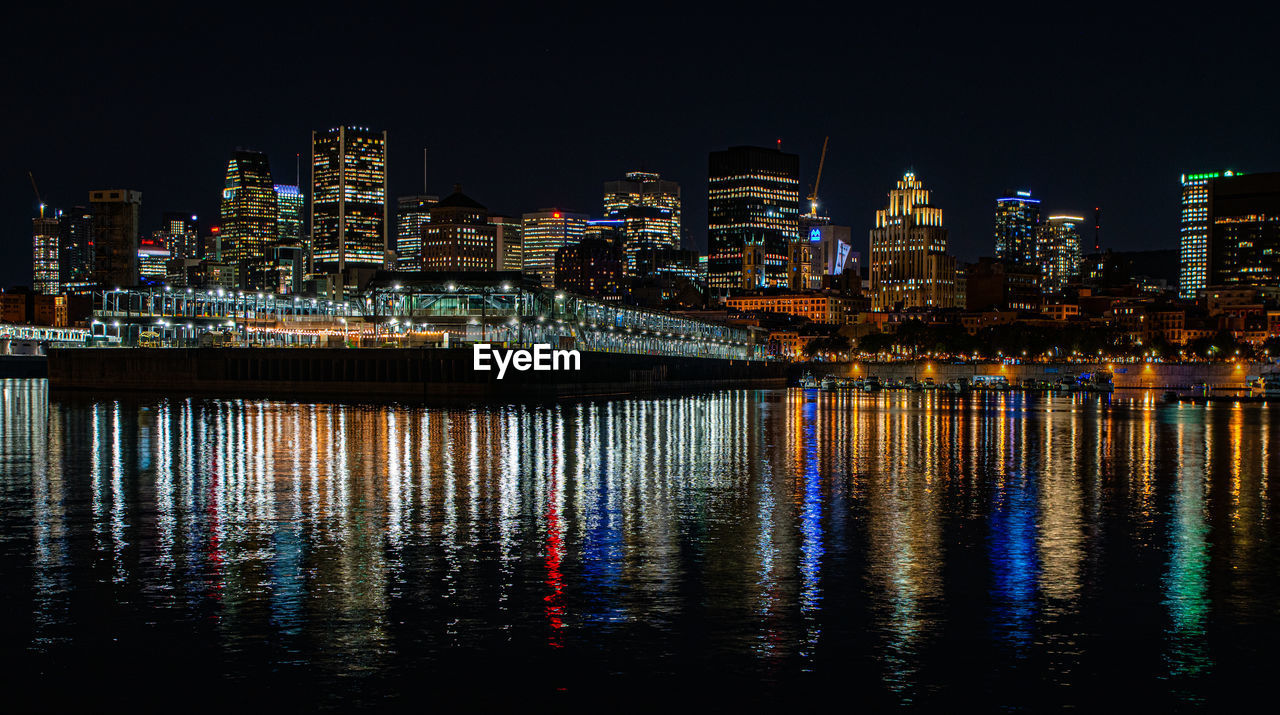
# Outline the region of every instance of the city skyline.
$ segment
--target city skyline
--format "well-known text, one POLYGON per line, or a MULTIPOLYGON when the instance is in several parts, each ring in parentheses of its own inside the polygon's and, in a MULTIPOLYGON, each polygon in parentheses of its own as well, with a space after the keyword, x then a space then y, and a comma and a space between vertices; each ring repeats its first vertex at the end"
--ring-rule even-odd
MULTIPOLYGON (((518 215, 547 205, 595 214, 601 182, 633 170, 653 170, 682 185, 689 246, 706 252, 706 153, 734 145, 774 146, 801 156, 801 192, 809 193, 825 135, 831 137, 821 188, 821 211, 837 224, 852 226, 858 243, 884 199, 884 184, 910 168, 926 176, 948 218, 952 250, 962 261, 992 254, 990 202, 1008 186, 1025 187, 1048 200, 1048 211, 1088 216, 1094 206, 1104 207, 1103 248, 1177 247, 1178 176, 1227 166, 1254 173, 1280 167, 1280 145, 1267 119, 1275 113, 1267 78, 1239 77, 1226 69, 1257 59, 1249 42, 1232 43, 1186 75, 1163 65, 1197 29, 1190 26, 1157 27, 1123 38, 1105 23, 1030 13, 1014 28, 1000 21, 985 29, 972 19, 954 30, 927 22, 919 31, 925 49, 905 61, 919 72, 922 91, 945 89, 946 112, 907 117, 889 107, 853 113, 883 72, 876 56, 890 41, 869 36, 857 51, 833 42, 800 43, 782 52, 768 73, 794 88, 779 100, 735 97, 760 76, 731 74, 722 87, 706 87, 681 71, 732 45, 726 33, 703 23, 651 36, 665 49, 659 61, 627 77, 641 87, 673 72, 681 77, 660 109, 641 109, 608 123, 577 110, 594 94, 580 89, 573 101, 539 94, 540 82, 553 75, 567 87, 597 86, 605 64, 579 61, 653 28, 638 26, 604 37, 572 22, 556 32, 562 43, 524 39, 515 18, 492 29, 508 45, 489 59, 466 47, 464 34, 405 51, 404 29, 370 20, 372 58, 395 60, 359 103, 324 91, 325 79, 308 71, 288 86, 211 88, 214 68, 182 58, 167 63, 111 49, 105 57, 131 69, 124 82, 134 88, 162 83, 199 88, 190 98, 164 100, 190 110, 153 116, 153 100, 141 96, 89 121, 74 110, 112 101, 75 49, 53 61, 40 49, 7 47, 48 68, 41 77, 11 77, 15 91, 29 98, 7 122, 24 139, 14 153, 11 179, 33 171, 48 205, 65 209, 83 203, 86 190, 123 185, 145 192, 143 230, 153 229, 164 210, 214 216, 227 154, 237 146, 257 146, 282 168, 308 149, 309 131, 345 122, 386 129, 389 137, 390 197, 423 193, 420 153, 428 148, 427 193, 443 195, 457 182, 497 212, 518 215), (405 71, 422 65, 467 71, 530 119, 456 116, 396 82, 405 71), (1028 80, 1046 94, 1081 98, 1066 111, 1011 119, 1001 110, 999 90, 1011 74, 1028 80), (1246 88, 1262 100, 1228 116, 1209 107, 1182 107, 1181 94, 1212 82, 1223 92, 1246 88), (201 109, 232 90, 253 99, 273 92, 265 112, 227 118, 201 109), (1063 57, 1022 39, 1036 33, 1007 31, 1050 27, 1077 40, 1080 51, 1063 57), (96 88, 73 104, 58 90, 86 84, 96 88), (819 90, 829 99, 806 110, 803 97, 819 90), (987 35, 1006 38, 999 48, 976 49, 987 35), (949 64, 958 47, 969 52, 949 64), (694 49, 694 37, 711 45, 694 49)), ((0 209, 5 235, 0 285, 30 283, 30 220, 36 215, 34 195, 17 183, 0 209)), ((98 49, 89 30, 114 20, 85 12, 67 20, 68 46, 98 49)), ((225 35, 221 20, 191 29, 192 43, 213 42, 225 35)), ((267 54, 281 62, 299 50, 288 37, 267 54)), ((294 20, 268 11, 264 27, 286 29, 294 20)), ((291 181, 287 167, 276 180, 291 181)))

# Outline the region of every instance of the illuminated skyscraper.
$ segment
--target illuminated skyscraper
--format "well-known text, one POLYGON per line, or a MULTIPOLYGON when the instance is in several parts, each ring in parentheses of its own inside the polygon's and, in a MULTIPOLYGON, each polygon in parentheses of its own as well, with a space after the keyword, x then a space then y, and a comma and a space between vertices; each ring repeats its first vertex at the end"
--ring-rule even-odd
POLYGON ((942 210, 931 205, 930 194, 912 172, 907 172, 890 193, 888 207, 876 212, 876 227, 870 231, 870 255, 871 294, 873 309, 880 311, 921 307, 926 308, 954 308, 956 271, 956 259, 946 253, 948 233, 943 226, 942 210))
POLYGON ((316 272, 343 274, 348 268, 382 268, 385 264, 388 245, 387 165, 387 134, 359 127, 344 126, 312 133, 312 241, 316 272))
POLYGON ((1260 173, 1243 175, 1235 171, 1231 176, 1224 175, 1210 180, 1208 216, 1209 228, 1209 286, 1235 286, 1280 287, 1280 172, 1260 173))
POLYGON ((504 271, 523 271, 523 225, 521 219, 509 216, 490 215, 487 219, 489 223, 495 226, 496 232, 495 238, 496 244, 495 248, 497 265, 495 270, 504 271))
POLYGON ((1180 270, 1179 283, 1179 297, 1190 299, 1195 297, 1198 290, 1209 284, 1209 242, 1210 212, 1209 184, 1216 178, 1234 176, 1236 172, 1228 171, 1181 175, 1181 205, 1179 247, 1180 270))
POLYGON ((1007 264, 1013 263, 1025 267, 1038 266, 1040 262, 1037 256, 1038 242, 1038 225, 1040 221, 1040 201, 1031 197, 1031 191, 1015 191, 996 201, 994 240, 996 257, 1007 264))
POLYGON ((92 243, 94 256, 91 278, 92 283, 100 288, 109 289, 137 286, 139 280, 138 257, 142 195, 140 191, 118 189, 114 190, 95 190, 90 192, 93 221, 92 243))
POLYGON ((93 229, 93 212, 88 206, 77 206, 61 215, 59 224, 59 276, 60 288, 63 292, 81 294, 90 292, 93 287, 92 273, 94 258, 93 229))
POLYGON ((46 216, 46 207, 41 203, 39 216, 33 219, 33 288, 36 292, 47 295, 58 295, 61 291, 59 260, 60 212, 51 212, 46 216))
POLYGON ((171 253, 165 246, 163 239, 158 237, 140 238, 138 257, 140 283, 144 285, 161 285, 165 280, 168 262, 171 257, 171 253))
POLYGON ((178 212, 165 212, 162 216, 160 232, 163 237, 165 247, 169 252, 172 258, 184 259, 194 259, 199 258, 201 250, 197 215, 178 212))
POLYGON ((523 270, 528 276, 537 278, 544 287, 555 287, 555 259, 557 251, 562 247, 578 243, 584 238, 588 217, 584 214, 575 213, 550 208, 523 214, 523 270))
POLYGON ((641 250, 678 249, 681 242, 681 192, 678 182, 663 181, 658 173, 637 171, 627 173, 624 180, 604 182, 603 212, 606 218, 623 220, 623 247, 626 257, 626 271, 634 275, 636 268, 636 256, 641 250))
POLYGON ((421 262, 421 244, 424 226, 430 221, 430 208, 439 202, 439 197, 431 195, 400 196, 397 201, 395 253, 397 257, 397 268, 401 270, 420 270, 421 262))
POLYGON ((495 236, 497 228, 487 221, 487 208, 461 192, 461 186, 456 186, 454 192, 430 208, 430 221, 422 226, 421 271, 490 271, 496 268, 495 236))
POLYGON ((740 146, 710 153, 708 165, 708 232, 709 242, 708 279, 710 288, 722 292, 734 289, 747 289, 787 285, 788 248, 799 236, 798 218, 800 211, 799 176, 799 157, 776 149, 740 146))
POLYGON ((1081 238, 1079 228, 1086 219, 1078 216, 1056 215, 1049 216, 1047 221, 1040 226, 1037 253, 1039 259, 1041 282, 1041 290, 1044 294, 1061 293, 1069 281, 1080 275, 1081 249, 1081 238))
POLYGON ((251 288, 263 288, 252 275, 260 272, 265 264, 268 249, 277 243, 279 214, 277 198, 266 154, 253 151, 237 150, 228 162, 220 210, 222 249, 223 260, 236 266, 238 285, 251 288))
POLYGON ((305 197, 299 186, 276 184, 274 188, 278 207, 277 222, 278 244, 283 245, 301 247, 305 247, 303 212, 305 208, 305 197))

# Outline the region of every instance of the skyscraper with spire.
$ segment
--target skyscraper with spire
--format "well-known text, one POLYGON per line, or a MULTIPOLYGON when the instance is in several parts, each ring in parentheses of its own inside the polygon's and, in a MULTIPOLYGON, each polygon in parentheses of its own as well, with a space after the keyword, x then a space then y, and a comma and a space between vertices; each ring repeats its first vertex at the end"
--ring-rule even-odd
POLYGON ((930 203, 930 193, 912 171, 908 171, 889 193, 887 208, 876 211, 875 228, 870 231, 870 258, 871 294, 873 309, 879 311, 915 308, 952 308, 955 302, 956 262, 947 252, 948 231, 943 226, 943 211, 930 203))

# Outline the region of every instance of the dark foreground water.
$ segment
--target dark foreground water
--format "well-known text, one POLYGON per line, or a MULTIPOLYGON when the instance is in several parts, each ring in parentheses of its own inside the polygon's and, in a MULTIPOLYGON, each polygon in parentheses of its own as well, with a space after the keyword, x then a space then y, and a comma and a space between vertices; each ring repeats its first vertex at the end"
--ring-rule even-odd
POLYGON ((364 706, 429 711, 445 706, 581 707, 595 711, 729 703, 798 710, 836 702, 841 709, 899 706, 1013 708, 1211 707, 1253 693, 1274 691, 1280 642, 1280 595, 1272 478, 1280 466, 1280 413, 1264 406, 1167 406, 1143 397, 971 397, 895 393, 855 396, 781 390, 461 409, 172 398, 108 399, 49 397, 42 381, 0 381, 0 600, 7 706, 243 710, 364 706))

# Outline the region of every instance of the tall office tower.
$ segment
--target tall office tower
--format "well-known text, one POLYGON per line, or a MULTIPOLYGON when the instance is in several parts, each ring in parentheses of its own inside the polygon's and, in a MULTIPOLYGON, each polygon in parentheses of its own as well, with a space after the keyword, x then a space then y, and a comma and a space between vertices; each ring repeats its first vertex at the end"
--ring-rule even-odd
POLYGON ((238 285, 251 288, 264 288, 253 275, 261 272, 266 260, 267 250, 278 243, 278 203, 266 155, 255 151, 237 150, 228 162, 220 210, 223 260, 236 265, 238 285))
POLYGON ((461 186, 455 186, 455 191, 430 208, 430 219, 422 228, 421 255, 421 271, 493 271, 496 266, 496 227, 488 222, 486 207, 462 193, 461 186))
POLYGON ((624 180, 604 182, 603 206, 605 218, 623 220, 624 249, 628 273, 635 274, 635 255, 643 250, 678 249, 681 242, 681 191, 678 183, 662 180, 659 173, 636 171, 626 173, 624 180))
POLYGON ((61 291, 59 263, 60 212, 52 212, 46 216, 46 206, 41 203, 39 216, 33 219, 33 287, 36 292, 47 295, 58 295, 61 291))
POLYGON ((1040 262, 1041 290, 1044 294, 1061 293, 1071 279, 1079 276, 1081 257, 1081 238, 1079 229, 1085 219, 1079 216, 1061 215, 1052 215, 1040 226, 1037 252, 1040 262))
POLYGON ((138 259, 142 192, 133 190, 118 189, 114 190, 96 190, 89 192, 93 218, 92 242, 93 246, 93 259, 91 282, 102 290, 136 286, 139 280, 138 259))
POLYGON ((1031 191, 1017 191, 996 200, 994 240, 996 257, 1008 264, 1012 263, 1025 267, 1038 266, 1040 262, 1037 257, 1038 239, 1038 226, 1040 222, 1040 201, 1031 197, 1031 191))
POLYGON ((1195 298, 1198 290, 1209 285, 1210 262, 1209 257, 1209 185, 1214 179, 1234 177, 1237 172, 1227 171, 1181 175, 1181 206, 1179 248, 1180 269, 1179 282, 1179 296, 1185 299, 1195 298))
POLYGON ((787 280, 787 263, 790 244, 799 238, 798 218, 800 211, 799 175, 799 157, 776 149, 744 146, 709 153, 708 232, 709 239, 708 280, 710 289, 723 293, 729 290, 786 285, 787 280))
POLYGON ((93 289, 92 274, 94 256, 93 233, 93 212, 88 206, 75 206, 69 211, 62 214, 60 218, 59 235, 59 277, 60 287, 63 292, 75 294, 86 294, 93 289))
POLYGON ((503 271, 523 271, 523 225, 521 219, 512 216, 490 215, 487 221, 496 228, 495 243, 496 270, 503 271))
POLYGON ((889 201, 887 208, 876 212, 876 227, 870 231, 870 254, 871 294, 873 309, 879 311, 912 308, 954 308, 956 260, 946 253, 948 233, 943 226, 942 210, 931 205, 929 192, 912 172, 907 172, 888 195, 889 201))
POLYGON ((176 212, 165 212, 162 216, 160 232, 163 236, 165 248, 169 251, 172 258, 183 259, 196 259, 200 257, 201 251, 198 221, 198 215, 176 212))
POLYGON ((431 207, 438 203, 439 197, 430 195, 400 196, 397 201, 395 252, 397 256, 397 270, 421 270, 421 251, 423 228, 429 221, 431 207))
POLYGON ((587 225, 587 215, 548 208, 536 212, 526 213, 522 215, 523 231, 523 271, 531 277, 536 277, 544 287, 555 287, 555 255, 560 248, 580 242, 584 237, 587 225))
POLYGON ((360 127, 344 126, 312 133, 312 200, 311 231, 315 272, 343 274, 349 268, 381 268, 385 266, 388 238, 387 171, 387 134, 360 127))
POLYGON ((305 208, 305 196, 298 186, 292 185, 277 184, 273 186, 276 197, 278 210, 277 217, 277 235, 279 244, 297 247, 304 247, 305 237, 303 215, 305 208))
POLYGON ((1280 172, 1243 175, 1238 173, 1211 179, 1208 185, 1209 195, 1208 219, 1209 227, 1209 285, 1222 286, 1280 287, 1280 172))

